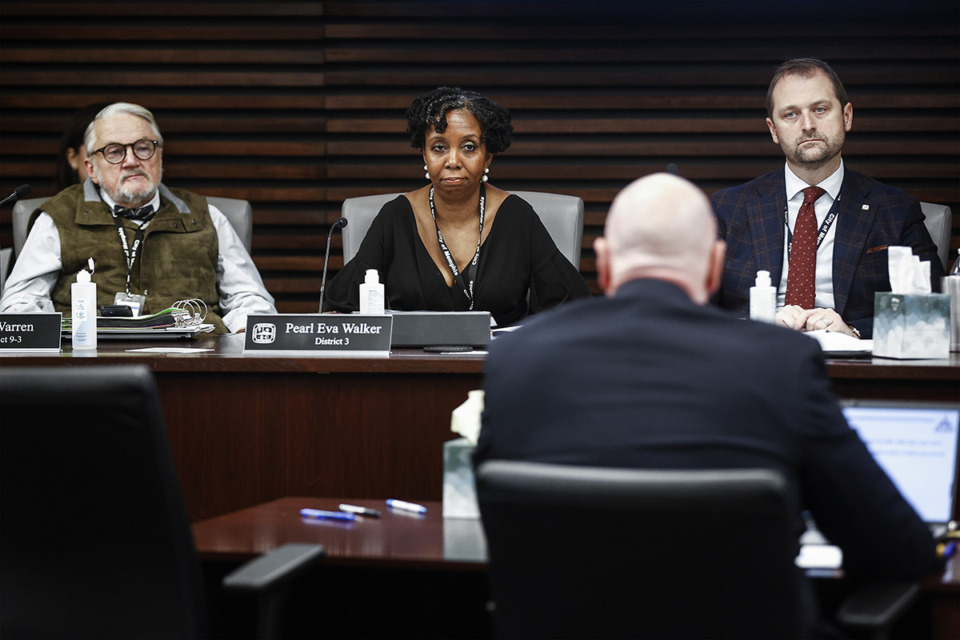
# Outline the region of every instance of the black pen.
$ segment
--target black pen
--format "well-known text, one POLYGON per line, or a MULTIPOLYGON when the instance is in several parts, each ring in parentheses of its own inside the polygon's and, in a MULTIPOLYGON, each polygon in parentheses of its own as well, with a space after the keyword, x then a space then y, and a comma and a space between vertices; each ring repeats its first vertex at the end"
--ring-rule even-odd
POLYGON ((370 517, 377 518, 381 517, 381 512, 377 510, 365 507, 347 504, 339 504, 339 510, 346 512, 370 517))

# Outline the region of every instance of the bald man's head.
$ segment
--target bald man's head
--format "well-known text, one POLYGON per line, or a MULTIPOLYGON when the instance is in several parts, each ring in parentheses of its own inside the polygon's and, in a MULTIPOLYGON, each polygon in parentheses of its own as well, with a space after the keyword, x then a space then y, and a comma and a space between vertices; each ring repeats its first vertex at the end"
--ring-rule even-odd
POLYGON ((716 221, 709 201, 700 189, 685 179, 659 172, 634 181, 617 195, 607 216, 604 235, 596 245, 601 285, 610 295, 625 282, 638 278, 657 278, 674 282, 686 289, 693 299, 703 304, 719 283, 719 274, 713 273, 718 256, 721 269, 723 253, 722 243, 718 243, 716 221))

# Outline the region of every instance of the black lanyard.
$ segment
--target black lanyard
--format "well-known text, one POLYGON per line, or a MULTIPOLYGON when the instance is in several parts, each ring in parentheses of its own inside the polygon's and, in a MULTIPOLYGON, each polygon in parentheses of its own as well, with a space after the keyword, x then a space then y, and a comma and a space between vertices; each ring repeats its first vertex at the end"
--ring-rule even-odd
POLYGON ((475 254, 471 262, 466 268, 464 273, 460 272, 453 257, 444 240, 436 220, 436 212, 434 202, 434 189, 431 185, 429 193, 429 204, 432 217, 434 221, 441 250, 455 280, 463 290, 470 303, 469 310, 474 310, 474 284, 481 245, 485 211, 485 186, 481 182, 479 201, 479 223, 480 233, 475 254), (465 276, 470 280, 465 280, 465 276))
POLYGON ((111 212, 112 217, 120 238, 125 256, 127 265, 126 286, 126 293, 130 295, 130 286, 132 267, 136 260, 138 251, 144 240, 145 234, 145 230, 152 220, 156 213, 139 225, 135 233, 133 245, 129 247, 124 231, 124 227, 120 218, 116 213, 111 212))
MULTIPOLYGON (((835 200, 818 232, 816 245, 818 250, 829 229, 835 220, 838 214, 839 203, 842 196, 841 193, 835 200)), ((785 207, 784 216, 784 221, 788 236, 787 241, 788 261, 789 261, 792 248, 792 244, 793 232, 789 229, 788 214, 788 207, 785 207)))

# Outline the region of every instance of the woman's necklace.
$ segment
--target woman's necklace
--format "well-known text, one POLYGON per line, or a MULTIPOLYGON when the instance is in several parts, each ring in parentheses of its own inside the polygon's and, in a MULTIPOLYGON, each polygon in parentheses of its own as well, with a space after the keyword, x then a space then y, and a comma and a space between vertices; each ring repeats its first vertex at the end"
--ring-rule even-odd
POLYGON ((436 228, 439 245, 454 279, 463 290, 469 301, 469 310, 473 310, 474 304, 473 290, 481 244, 485 210, 485 186, 481 182, 479 197, 479 233, 476 250, 472 260, 463 272, 459 270, 438 226, 434 198, 434 189, 432 185, 429 191, 429 207, 436 228))

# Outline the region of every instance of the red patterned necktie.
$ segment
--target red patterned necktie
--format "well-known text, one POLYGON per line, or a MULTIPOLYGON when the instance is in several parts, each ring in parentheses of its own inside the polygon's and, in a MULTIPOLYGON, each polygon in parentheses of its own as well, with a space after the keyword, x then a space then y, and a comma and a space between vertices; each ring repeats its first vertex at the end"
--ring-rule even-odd
POLYGON ((814 205, 817 199, 826 192, 820 187, 808 187, 804 189, 804 200, 799 211, 793 234, 789 262, 788 277, 785 305, 798 305, 804 309, 813 309, 815 304, 815 284, 817 241, 817 224, 814 205))

